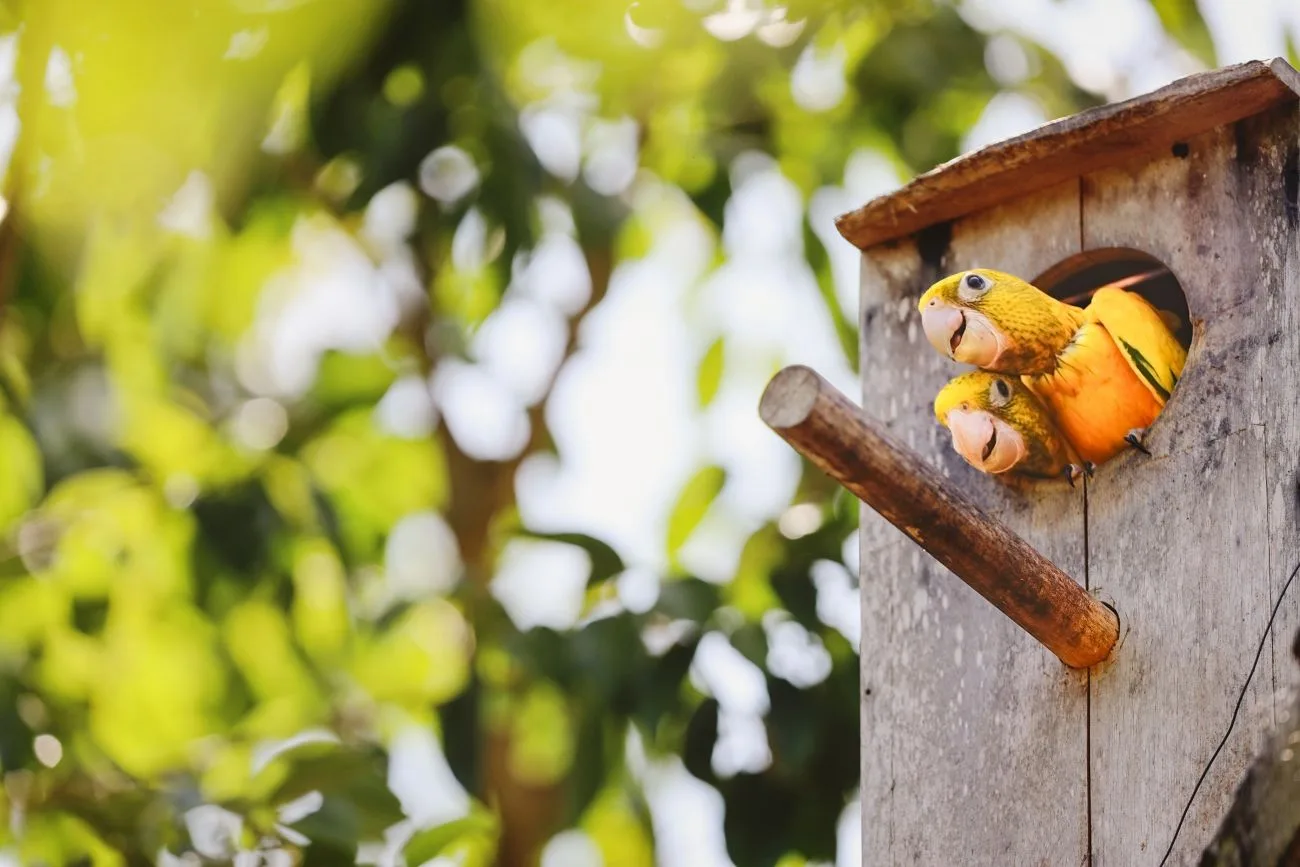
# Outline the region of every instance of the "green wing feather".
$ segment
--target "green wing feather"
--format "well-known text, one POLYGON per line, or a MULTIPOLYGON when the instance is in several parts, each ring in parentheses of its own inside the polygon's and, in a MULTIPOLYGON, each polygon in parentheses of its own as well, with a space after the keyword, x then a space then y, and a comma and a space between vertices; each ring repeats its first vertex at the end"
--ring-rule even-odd
POLYGON ((1177 383, 1186 359, 1186 352, 1157 310, 1138 294, 1111 287, 1104 287, 1096 292, 1087 310, 1090 317, 1101 323, 1120 349, 1133 371, 1162 404, 1167 401, 1177 383))

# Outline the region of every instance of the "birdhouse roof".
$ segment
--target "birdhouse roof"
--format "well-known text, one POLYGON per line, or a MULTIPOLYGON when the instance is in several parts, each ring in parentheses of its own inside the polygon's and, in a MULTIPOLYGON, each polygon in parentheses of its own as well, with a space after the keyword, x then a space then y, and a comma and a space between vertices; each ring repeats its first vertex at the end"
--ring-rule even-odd
POLYGON ((917 231, 1071 179, 1136 155, 1153 152, 1202 132, 1255 115, 1279 103, 1296 100, 1300 92, 1300 74, 1281 58, 1270 61, 1252 61, 1185 77, 1155 91, 1124 101, 1100 106, 1046 124, 1020 136, 998 142, 959 157, 914 178, 904 186, 836 219, 840 234, 860 249, 904 237, 917 231))

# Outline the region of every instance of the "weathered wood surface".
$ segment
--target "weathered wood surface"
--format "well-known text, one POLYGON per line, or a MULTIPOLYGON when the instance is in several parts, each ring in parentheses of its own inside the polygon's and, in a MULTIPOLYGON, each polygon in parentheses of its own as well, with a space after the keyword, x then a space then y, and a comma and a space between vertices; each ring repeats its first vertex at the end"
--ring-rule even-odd
MULTIPOLYGON (((954 864, 1079 865, 1087 862, 1087 674, 1067 669, 876 513, 864 507, 861 527, 863 864, 954 864)), ((1079 250, 1078 184, 1070 183, 957 223, 951 231, 876 248, 864 257, 861 336, 864 409, 973 499, 1071 576, 1084 576, 1084 496, 1063 482, 1046 482, 1024 491, 977 472, 956 455, 931 411, 934 394, 961 368, 933 351, 921 332, 915 305, 921 292, 940 275, 975 265, 994 265, 1033 276, 1079 250), (1027 222, 1040 230, 1031 235, 1022 230, 1027 222)))
MULTIPOLYGON (((1270 148, 1255 143, 1268 129, 1249 123, 1248 149, 1268 152, 1256 186, 1261 205, 1272 206, 1273 220, 1267 221, 1257 242, 1260 293, 1265 307, 1269 351, 1266 404, 1268 504, 1272 591, 1277 597, 1300 560, 1300 201, 1300 119, 1295 119, 1290 133, 1283 128, 1270 148)), ((1300 668, 1290 657, 1289 637, 1300 634, 1300 587, 1292 585, 1282 600, 1269 648, 1274 660, 1272 688, 1276 695, 1300 684, 1300 668)))
POLYGON ((1286 639, 1300 627, 1300 580, 1281 593, 1300 556, 1300 261, 1297 151, 1300 147, 1300 113, 1289 101, 1238 123, 1185 137, 1186 150, 1127 158, 1058 186, 867 251, 863 256, 862 405, 976 501, 1121 612, 1121 642, 1111 660, 1084 676, 1037 664, 1019 637, 975 596, 934 576, 941 570, 878 516, 864 510, 862 539, 864 864, 973 863, 1143 865, 1195 863, 1231 803, 1233 791, 1268 729, 1292 710, 1274 697, 1299 679, 1286 639), (1103 466, 1087 488, 1087 506, 1061 482, 1015 488, 975 472, 956 457, 931 412, 930 399, 957 368, 929 349, 915 319, 915 298, 940 275, 979 265, 1035 277, 1081 249, 1138 248, 1166 262, 1186 289, 1197 334, 1183 381, 1147 439, 1155 456, 1125 455, 1103 466), (1272 633, 1266 631, 1274 604, 1279 609, 1272 633))
POLYGON ((1114 612, 1087 594, 1086 590, 999 521, 987 515, 930 466, 809 367, 790 366, 777 373, 761 397, 761 419, 812 462, 899 529, 1067 665, 1085 669, 1104 660, 1118 640, 1118 621, 1114 612))
MULTIPOLYGON (((1125 632, 1121 649, 1092 677, 1090 731, 1093 865, 1159 865, 1186 812, 1167 864, 1194 863, 1222 816, 1272 714, 1274 663, 1270 653, 1250 683, 1234 728, 1198 790, 1196 783, 1225 735, 1269 621, 1282 564, 1271 562, 1270 525, 1280 537, 1295 537, 1294 514, 1270 515, 1269 492, 1270 403, 1297 401, 1295 386, 1272 377, 1281 344, 1295 344, 1296 332, 1280 335, 1266 295, 1279 279, 1279 245, 1287 242, 1281 183, 1287 145, 1295 139, 1296 110, 1288 107, 1189 139, 1186 156, 1130 161, 1081 179, 1084 247, 1128 246, 1161 258, 1182 282, 1197 333, 1180 386, 1146 438, 1152 459, 1133 452, 1102 466, 1088 488, 1088 552, 1090 585, 1118 599, 1125 632)), ((1293 491, 1295 453, 1286 456, 1293 491)), ((1296 305, 1294 296, 1276 301, 1279 308, 1296 305)))
MULTIPOLYGON (((1090 579, 1122 602, 1125 634, 1121 651, 1092 678, 1091 727, 1092 830, 1094 865, 1159 865, 1202 772, 1225 733, 1267 621, 1268 568, 1263 487, 1263 432, 1252 425, 1196 448, 1118 469, 1090 487, 1088 521, 1090 579), (1189 481, 1209 483, 1189 497, 1189 481)), ((1196 794, 1168 863, 1183 864, 1202 849, 1255 747, 1257 711, 1269 700, 1266 674, 1253 682, 1233 733, 1196 794)))
MULTIPOLYGON (((1275 729, 1236 792, 1232 807, 1200 861, 1201 867, 1300 867, 1300 691, 1292 691, 1287 697, 1275 729)), ((1291 669, 1300 674, 1300 633, 1296 633, 1291 669)))
POLYGON ((959 218, 1072 179, 1139 154, 1167 153, 1173 144, 1222 125, 1255 115, 1281 102, 1293 102, 1300 93, 1300 76, 1282 58, 1266 62, 1254 61, 1189 76, 1146 95, 1088 110, 960 157, 919 176, 899 190, 878 198, 836 220, 840 234, 861 249, 901 238, 938 223, 959 218))

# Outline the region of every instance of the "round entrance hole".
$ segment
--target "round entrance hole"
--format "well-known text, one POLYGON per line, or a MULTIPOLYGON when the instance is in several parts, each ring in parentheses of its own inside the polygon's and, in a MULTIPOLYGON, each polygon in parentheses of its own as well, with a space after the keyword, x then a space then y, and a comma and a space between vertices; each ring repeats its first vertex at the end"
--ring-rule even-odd
POLYGON ((1130 248, 1105 248, 1077 254, 1055 265, 1031 281, 1036 286, 1054 297, 1080 307, 1087 307, 1096 289, 1128 278, 1145 277, 1125 288, 1142 296, 1158 310, 1172 315, 1175 335, 1185 349, 1190 348, 1193 332, 1186 296, 1176 277, 1164 263, 1149 254, 1130 248))

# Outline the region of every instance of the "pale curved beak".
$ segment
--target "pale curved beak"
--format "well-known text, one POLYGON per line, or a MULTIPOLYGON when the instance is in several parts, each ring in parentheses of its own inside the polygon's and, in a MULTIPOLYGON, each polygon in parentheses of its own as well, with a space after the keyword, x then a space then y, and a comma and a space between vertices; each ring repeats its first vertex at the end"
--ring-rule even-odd
POLYGON ((948 427, 951 432, 954 448, 968 463, 985 472, 993 474, 1002 473, 1012 469, 1027 455, 1027 447, 1021 434, 1004 421, 983 410, 971 410, 955 409, 948 413, 948 427))
POLYGON ((922 310, 922 324, 928 340, 936 350, 956 361, 985 369, 995 370, 1004 349, 1004 338, 982 313, 949 305, 933 298, 922 310))
POLYGON ((931 300, 921 313, 922 323, 927 339, 937 351, 946 356, 953 357, 965 331, 966 323, 965 315, 961 309, 944 304, 937 300, 931 300))

